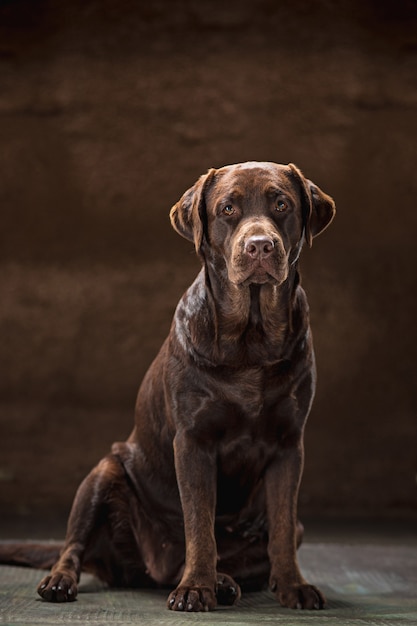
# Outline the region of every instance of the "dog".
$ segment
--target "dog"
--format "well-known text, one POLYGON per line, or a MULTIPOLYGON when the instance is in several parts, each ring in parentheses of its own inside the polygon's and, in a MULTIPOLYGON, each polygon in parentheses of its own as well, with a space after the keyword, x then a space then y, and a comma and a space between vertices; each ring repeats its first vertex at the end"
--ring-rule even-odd
POLYGON ((138 393, 134 428, 127 441, 113 444, 110 454, 101 460, 79 487, 71 511, 64 545, 2 544, 0 561, 53 569, 40 583, 37 591, 44 600, 60 602, 76 600, 80 570, 89 571, 112 586, 176 588, 168 596, 167 607, 174 611, 208 611, 220 604, 235 604, 243 589, 270 587, 282 607, 320 609, 326 604, 322 592, 303 578, 295 555, 302 536, 302 525, 297 519, 297 500, 303 465, 303 433, 315 390, 316 374, 307 300, 300 283, 298 263, 303 244, 308 244, 331 223, 335 213, 335 201, 303 175, 294 164, 281 165, 270 162, 245 162, 207 171, 175 204, 169 214, 173 228, 193 244, 202 263, 201 272, 179 301, 167 339, 144 377, 138 393))

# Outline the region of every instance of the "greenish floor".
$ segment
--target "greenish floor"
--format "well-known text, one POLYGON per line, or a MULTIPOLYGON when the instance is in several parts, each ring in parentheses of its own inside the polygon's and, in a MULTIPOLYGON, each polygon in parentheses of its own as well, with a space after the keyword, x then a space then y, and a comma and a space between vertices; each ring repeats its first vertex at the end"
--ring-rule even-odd
POLYGON ((329 604, 324 611, 294 611, 280 608, 270 592, 245 594, 236 607, 221 607, 209 614, 195 614, 173 613, 166 609, 166 591, 108 590, 90 576, 82 576, 78 601, 63 605, 46 603, 37 597, 35 588, 43 573, 34 570, 4 566, 0 566, 0 623, 12 625, 59 624, 111 624, 118 626, 133 624, 166 625, 200 622, 206 625, 256 625, 262 623, 289 625, 313 624, 394 626, 408 624, 417 625, 417 547, 416 534, 410 526, 394 534, 379 529, 379 533, 358 529, 339 531, 330 540, 317 542, 320 532, 314 533, 314 523, 310 535, 315 539, 304 543, 299 552, 300 564, 306 577, 324 591, 329 604))

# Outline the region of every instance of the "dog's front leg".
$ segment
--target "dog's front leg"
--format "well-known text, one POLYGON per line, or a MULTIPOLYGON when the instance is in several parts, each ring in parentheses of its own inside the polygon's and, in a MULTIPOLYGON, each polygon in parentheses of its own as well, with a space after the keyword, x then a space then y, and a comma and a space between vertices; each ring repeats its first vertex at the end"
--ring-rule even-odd
POLYGON ((285 448, 268 470, 266 476, 266 486, 269 532, 268 551, 271 564, 270 585, 281 605, 291 608, 316 609, 323 608, 325 600, 320 591, 315 587, 307 583, 300 573, 296 555, 297 543, 297 509, 298 491, 303 465, 303 445, 301 440, 293 446, 285 448))
POLYGON ((174 444, 175 468, 183 512, 186 549, 184 574, 176 590, 171 593, 168 599, 168 609, 184 611, 211 611, 216 605, 216 595, 215 597, 217 550, 214 532, 214 521, 216 501, 216 456, 214 451, 203 449, 193 436, 185 432, 180 432, 175 435, 174 444))

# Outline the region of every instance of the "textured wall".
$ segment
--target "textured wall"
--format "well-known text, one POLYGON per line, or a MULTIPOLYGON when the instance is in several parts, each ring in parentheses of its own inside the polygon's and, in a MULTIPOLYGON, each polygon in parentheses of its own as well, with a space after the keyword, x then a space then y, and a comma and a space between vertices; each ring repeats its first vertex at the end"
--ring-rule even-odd
POLYGON ((113 442, 129 434, 137 385, 167 332, 176 301, 199 267, 190 245, 171 231, 167 216, 170 207, 207 168, 250 159, 296 162, 306 174, 337 200, 337 221, 302 257, 303 280, 310 299, 319 373, 318 393, 308 427, 306 469, 300 504, 305 513, 408 513, 415 507, 416 431, 415 353, 416 343, 416 298, 417 14, 414 1, 388 3, 351 1, 263 0, 155 0, 145 3, 123 0, 57 2, 42 0, 0 2, 0 289, 0 512, 38 516, 67 510, 77 483, 113 442))

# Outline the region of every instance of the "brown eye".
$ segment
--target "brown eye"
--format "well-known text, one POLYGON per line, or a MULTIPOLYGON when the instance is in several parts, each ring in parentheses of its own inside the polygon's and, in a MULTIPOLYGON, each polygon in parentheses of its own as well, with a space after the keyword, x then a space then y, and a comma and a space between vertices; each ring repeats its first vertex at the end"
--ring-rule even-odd
POLYGON ((231 216, 234 212, 234 210, 233 206, 229 204, 224 207, 223 206, 222 213, 227 216, 231 216))
POLYGON ((276 201, 276 203, 275 207, 278 212, 282 212, 286 210, 288 207, 288 205, 284 200, 280 199, 276 201))

